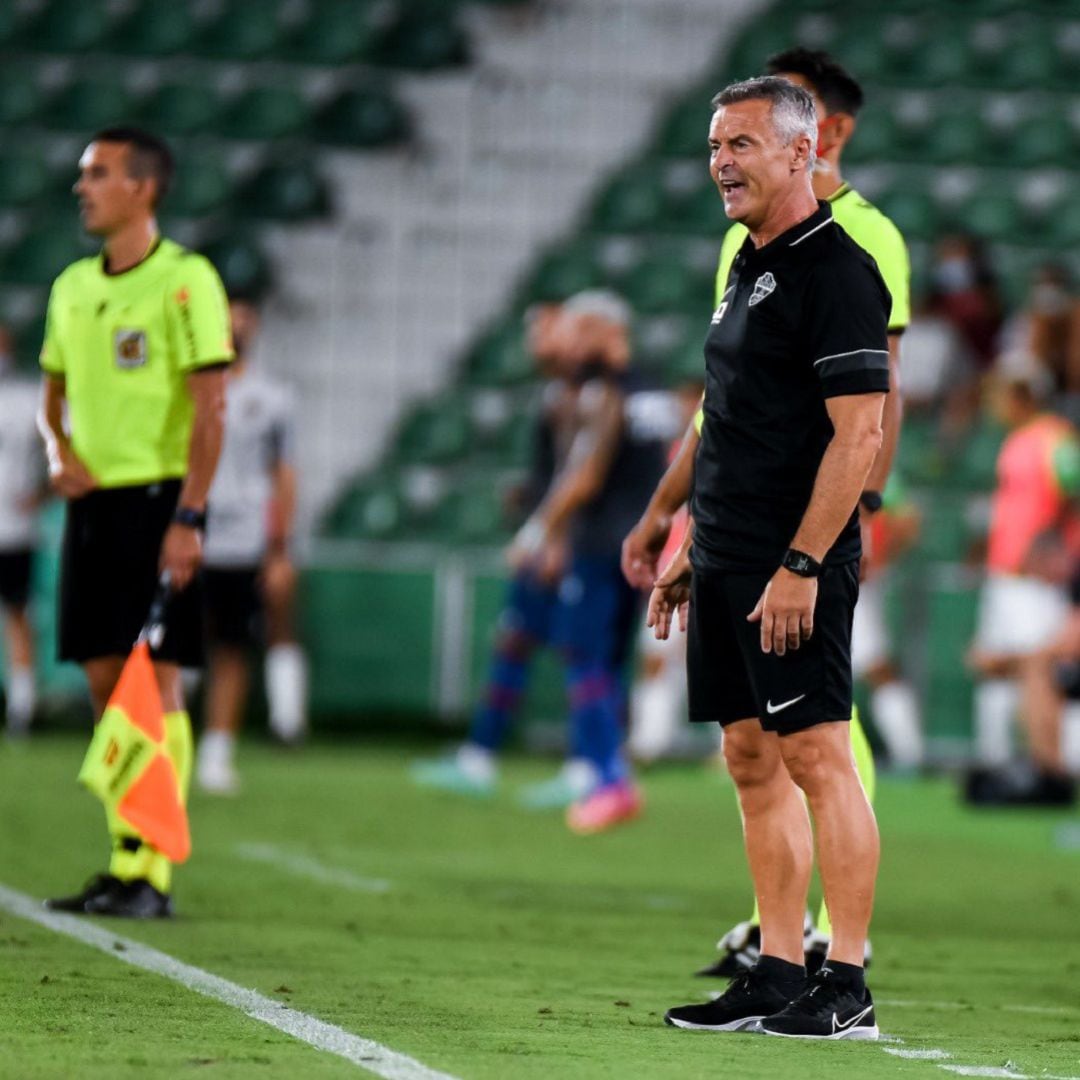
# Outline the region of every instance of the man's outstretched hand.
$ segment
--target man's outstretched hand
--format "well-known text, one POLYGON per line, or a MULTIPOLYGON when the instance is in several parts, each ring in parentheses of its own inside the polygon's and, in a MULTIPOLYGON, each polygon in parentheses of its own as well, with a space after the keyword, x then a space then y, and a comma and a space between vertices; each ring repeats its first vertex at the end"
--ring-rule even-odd
POLYGON ((667 640, 677 611, 680 631, 685 632, 687 628, 688 608, 690 596, 691 568, 688 551, 682 549, 655 582, 650 598, 646 624, 653 629, 657 640, 667 640))

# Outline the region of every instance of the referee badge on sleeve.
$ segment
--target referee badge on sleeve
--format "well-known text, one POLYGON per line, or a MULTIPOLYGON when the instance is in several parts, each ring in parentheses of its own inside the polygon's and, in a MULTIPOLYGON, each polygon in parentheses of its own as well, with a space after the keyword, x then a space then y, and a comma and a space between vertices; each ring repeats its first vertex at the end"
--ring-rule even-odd
POLYGON ((119 328, 114 331, 114 360, 117 367, 123 369, 132 369, 144 366, 147 361, 147 352, 146 331, 140 330, 119 328))

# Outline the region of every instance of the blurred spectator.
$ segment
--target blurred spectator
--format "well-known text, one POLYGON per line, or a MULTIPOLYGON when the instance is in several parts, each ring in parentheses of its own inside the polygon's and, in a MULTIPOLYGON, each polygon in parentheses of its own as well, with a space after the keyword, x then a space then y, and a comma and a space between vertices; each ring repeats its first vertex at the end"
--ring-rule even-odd
POLYGON ((14 371, 14 340, 8 328, 0 325, 0 603, 3 607, 7 669, 4 681, 7 733, 20 736, 29 730, 35 705, 34 648, 32 627, 28 611, 33 564, 33 555, 37 540, 36 512, 45 491, 45 467, 38 443, 36 420, 39 392, 35 382, 18 377, 14 371))
POLYGON ((1047 647, 1059 632, 1065 616, 1066 602, 1059 569, 1062 551, 1080 552, 1078 521, 1070 502, 1080 491, 1080 446, 1075 428, 1063 418, 1045 410, 1043 393, 1035 381, 1014 378, 995 385, 992 399, 998 417, 1010 433, 1000 449, 997 465, 998 484, 992 500, 986 579, 982 593, 976 641, 968 657, 980 680, 975 694, 975 754, 979 764, 995 766, 1007 762, 1012 755, 1011 726, 1019 698, 1015 675, 1019 661, 1047 647))
POLYGON ((908 498, 894 470, 883 496, 882 508, 869 519, 870 542, 864 545, 863 580, 854 614, 852 634, 852 664, 854 678, 867 681, 871 689, 870 707, 875 726, 885 745, 891 767, 909 773, 921 765, 923 758, 923 740, 919 705, 915 690, 896 667, 885 611, 885 594, 890 566, 917 541, 920 525, 920 513, 908 498))
POLYGON ((251 353, 259 322, 257 308, 246 300, 232 299, 229 307, 236 358, 227 371, 225 440, 208 501, 208 526, 204 552, 204 584, 209 652, 205 731, 199 746, 196 775, 201 789, 218 794, 230 794, 239 788, 234 763, 235 741, 246 707, 253 654, 262 647, 268 626, 274 631, 267 657, 267 696, 271 729, 285 742, 301 738, 306 726, 306 663, 302 652, 293 639, 289 617, 295 578, 289 546, 295 501, 291 397, 283 386, 251 366, 251 353), (275 649, 285 649, 284 661, 275 658, 275 649))
POLYGON ((902 380, 905 412, 919 413, 936 412, 950 400, 958 388, 970 385, 975 374, 975 367, 969 349, 957 327, 940 309, 933 297, 924 295, 915 298, 912 319, 902 337, 902 380))
POLYGON ((945 235, 938 243, 931 272, 931 309, 949 320, 957 330, 978 370, 983 373, 990 368, 996 355, 998 335, 1003 321, 1003 306, 998 284, 985 248, 977 238, 961 233, 945 235))
MULTIPOLYGON (((680 731, 690 731, 686 721, 686 634, 671 634, 667 640, 658 640, 648 626, 642 626, 639 638, 640 662, 631 702, 629 748, 636 761, 649 764, 668 754, 676 744, 680 731)), ((691 423, 701 403, 704 385, 700 378, 679 383, 674 392, 680 410, 677 422, 680 434, 670 447, 668 461, 674 460, 682 445, 684 431, 691 423)), ((673 519, 668 540, 658 564, 661 572, 681 546, 689 515, 688 507, 684 506, 673 519)))

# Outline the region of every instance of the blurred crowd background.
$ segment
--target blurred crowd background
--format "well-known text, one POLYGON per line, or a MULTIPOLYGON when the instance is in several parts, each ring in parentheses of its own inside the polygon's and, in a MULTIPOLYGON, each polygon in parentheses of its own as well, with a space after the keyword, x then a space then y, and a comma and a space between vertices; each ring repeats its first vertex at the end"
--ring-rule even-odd
MULTIPOLYGON (((1022 755, 1026 712, 1058 717, 1026 737, 1057 770, 1080 770, 1080 715, 1071 716, 1067 663, 1080 659, 1080 634, 1070 645, 1074 423, 1080 420, 1080 204, 1070 183, 1080 156, 1080 116, 1072 84, 1080 57, 1080 4, 1073 0, 898 0, 885 6, 862 0, 96 0, 6 0, 0 4, 0 365, 0 499, 32 510, 36 550, 31 601, 38 725, 64 724, 82 708, 81 676, 52 663, 56 551, 62 508, 46 496, 32 430, 36 362, 49 283, 66 263, 93 249, 80 232, 70 189, 87 135, 103 126, 134 121, 170 139, 181 167, 161 220, 166 234, 211 256, 232 296, 256 303, 262 314, 253 363, 292 388, 297 484, 298 633, 308 658, 312 726, 348 730, 418 719, 461 724, 479 693, 506 574, 501 551, 521 521, 512 496, 530 466, 542 385, 524 333, 527 309, 599 287, 616 291, 632 309, 632 365, 656 387, 671 390, 672 439, 686 418, 677 393, 699 380, 719 249, 727 221, 705 165, 710 96, 730 81, 760 73, 768 55, 795 44, 830 50, 862 83, 868 99, 845 157, 845 179, 895 221, 911 249, 914 317, 902 341, 906 412, 895 480, 870 570, 887 630, 862 672, 860 698, 873 733, 882 686, 902 684, 916 705, 923 739, 898 765, 1004 764, 1022 755), (1011 521, 1025 550, 994 567, 991 521, 1005 437, 1050 414, 1056 418, 1049 450, 1059 503, 1037 528, 1011 521), (1029 595, 986 614, 995 575, 1030 583, 1029 595)), ((558 662, 544 657, 529 689, 525 741, 554 746, 567 708, 558 662)), ((10 706, 25 628, 9 605, 5 694, 10 706)), ((709 750, 679 737, 654 753, 709 750)))

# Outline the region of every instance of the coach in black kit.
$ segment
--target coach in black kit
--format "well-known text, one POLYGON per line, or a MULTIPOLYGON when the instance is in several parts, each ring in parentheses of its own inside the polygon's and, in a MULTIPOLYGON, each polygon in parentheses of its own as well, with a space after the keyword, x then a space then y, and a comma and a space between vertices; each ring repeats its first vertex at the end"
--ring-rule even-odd
POLYGON ((848 727, 852 706, 850 640, 860 554, 857 503, 880 443, 884 394, 890 389, 886 332, 891 299, 872 259, 833 222, 830 207, 813 197, 810 178, 818 132, 809 94, 783 78, 767 77, 733 85, 714 98, 709 163, 729 217, 745 224, 751 234, 737 257, 705 344, 707 375, 702 439, 696 459, 691 531, 681 553, 658 581, 650 603, 650 624, 666 637, 674 611, 689 598, 688 665, 691 719, 723 724, 725 758, 740 800, 747 851, 761 915, 761 959, 715 1002, 671 1009, 665 1018, 672 1026, 728 1031, 754 1029, 794 1038, 877 1038, 878 1031, 862 968, 879 855, 877 827, 851 755, 848 727), (820 872, 833 927, 829 959, 808 983, 803 965, 803 923, 814 845, 807 805, 814 819, 820 872))

